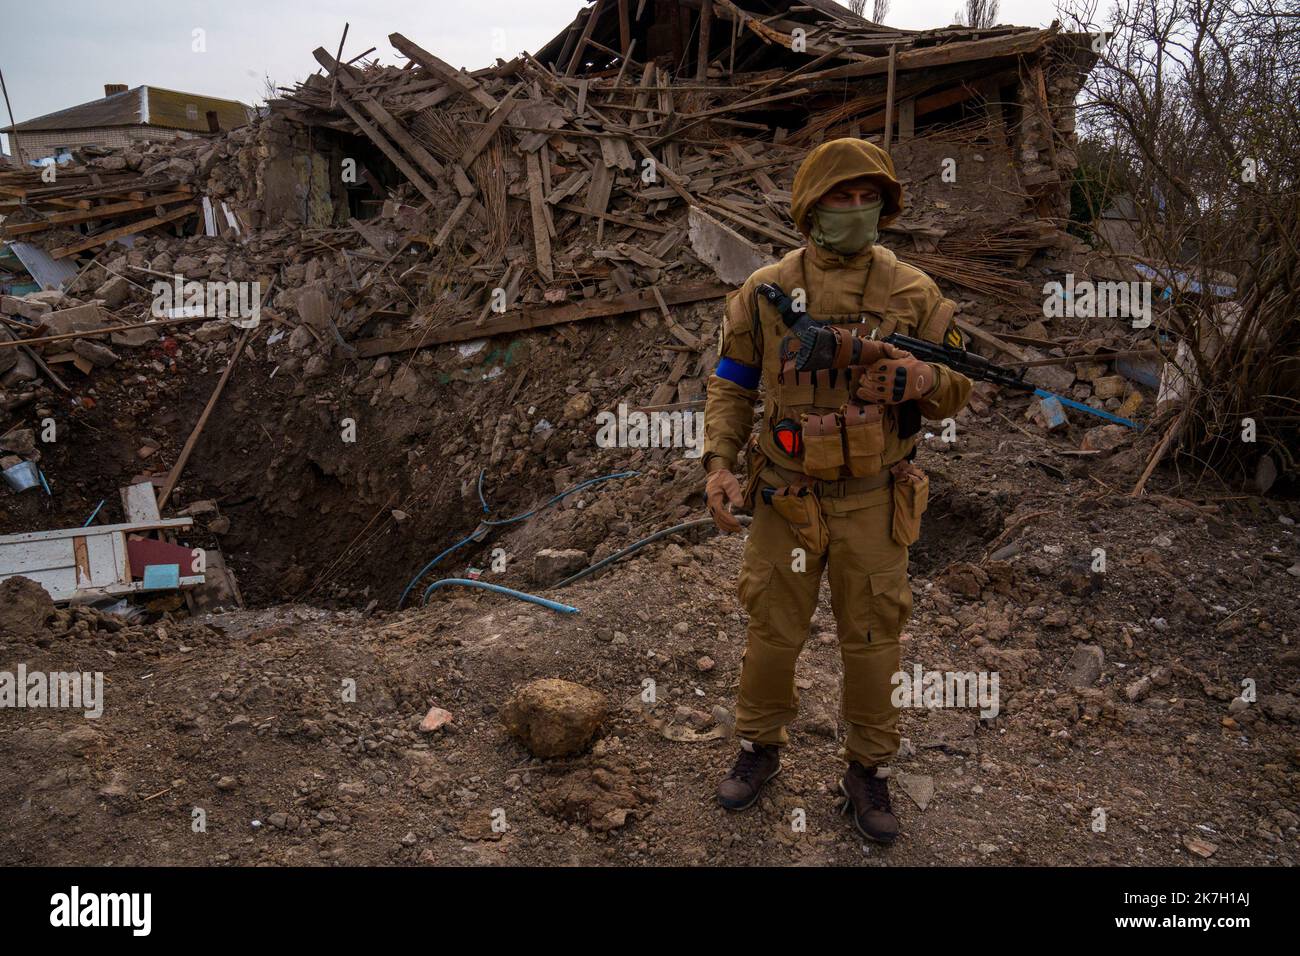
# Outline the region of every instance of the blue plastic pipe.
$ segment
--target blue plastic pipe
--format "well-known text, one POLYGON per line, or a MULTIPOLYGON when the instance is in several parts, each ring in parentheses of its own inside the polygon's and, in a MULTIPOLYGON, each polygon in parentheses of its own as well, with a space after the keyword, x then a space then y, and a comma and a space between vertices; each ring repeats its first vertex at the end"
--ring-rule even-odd
POLYGON ((83 525, 83 527, 88 527, 98 514, 107 500, 103 498, 83 525))
MULTIPOLYGON (((638 471, 630 470, 611 474, 584 481, 555 496, 537 508, 511 518, 494 521, 483 520, 474 533, 446 549, 425 565, 410 581, 400 596, 397 608, 401 609, 411 591, 425 574, 445 557, 472 541, 482 540, 489 528, 506 525, 523 520, 547 508, 571 494, 587 487, 613 479, 633 477, 639 475, 638 471)), ((478 481, 479 498, 486 514, 488 510, 488 504, 483 494, 482 486, 485 470, 480 473, 478 481)))
POLYGON ((440 587, 451 585, 460 585, 488 590, 542 606, 559 613, 574 614, 579 613, 579 608, 530 594, 487 582, 477 580, 457 578, 449 578, 433 582, 423 593, 422 604, 426 603, 431 592, 440 587))
POLYGON ((1115 415, 1109 412, 1095 408, 1041 388, 1036 388, 1033 394, 1041 398, 1054 398, 1066 406, 1110 421, 1139 431, 1143 430, 1143 425, 1115 415))

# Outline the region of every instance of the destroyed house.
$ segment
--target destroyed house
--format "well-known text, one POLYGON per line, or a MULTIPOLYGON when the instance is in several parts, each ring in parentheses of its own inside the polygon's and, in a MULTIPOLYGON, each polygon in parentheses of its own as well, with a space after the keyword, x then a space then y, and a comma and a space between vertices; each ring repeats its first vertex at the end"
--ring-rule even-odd
MULTIPOLYGON (((1075 157, 1074 99, 1095 57, 1089 35, 1011 26, 904 31, 872 23, 827 0, 597 0, 540 50, 467 72, 399 33, 388 38, 406 65, 387 65, 365 55, 340 64, 323 45, 313 53, 324 70, 273 99, 257 133, 260 157, 251 195, 238 214, 254 229, 287 225, 357 229, 380 256, 417 236, 435 257, 424 269, 451 284, 436 306, 417 306, 409 316, 417 326, 436 312, 445 324, 472 318, 491 324, 488 294, 503 287, 507 310, 580 298, 588 305, 680 286, 685 296, 692 279, 726 277, 773 259, 804 242, 789 218, 790 185, 799 162, 817 143, 839 136, 867 137, 890 148, 909 199, 905 214, 886 228, 884 241, 941 281, 1010 300, 1026 293, 1019 271, 1038 252, 1064 248, 1075 157), (351 179, 331 173, 349 163, 357 166, 351 179), (642 176, 653 160, 653 182, 642 176)), ((361 335, 379 334, 373 349, 389 348, 405 314, 400 304, 356 317, 361 335)))
MULTIPOLYGON (((1074 99, 1084 74, 1094 60, 1091 37, 1017 26, 904 30, 873 23, 830 0, 744 0, 744 6, 731 0, 598 0, 538 52, 535 59, 565 77, 593 78, 637 74, 622 62, 655 61, 669 73, 687 97, 693 80, 703 84, 726 82, 741 92, 779 82, 762 96, 748 96, 753 107, 717 121, 741 132, 748 123, 806 145, 837 136, 881 136, 888 122, 887 143, 909 138, 925 128, 959 122, 983 111, 994 112, 1020 162, 1021 183, 1042 200, 1035 205, 1042 214, 1068 212, 1068 175, 1077 163, 1069 144, 1074 128, 1074 99), (797 73, 797 83, 781 75, 797 73)), ((664 125, 670 130, 676 121, 671 115, 664 125)))
POLYGON ((128 147, 136 144, 217 133, 246 125, 253 114, 250 108, 236 101, 145 85, 129 89, 123 84, 106 84, 104 97, 6 127, 11 149, 20 163, 28 163, 51 157, 59 160, 76 148, 85 146, 128 147))

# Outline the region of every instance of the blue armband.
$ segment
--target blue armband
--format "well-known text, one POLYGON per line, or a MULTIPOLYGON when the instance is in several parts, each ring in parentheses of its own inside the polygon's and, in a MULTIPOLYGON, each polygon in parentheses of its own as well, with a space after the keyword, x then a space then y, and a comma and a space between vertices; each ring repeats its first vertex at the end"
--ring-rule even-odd
POLYGON ((758 368, 750 366, 725 357, 720 360, 715 372, 718 377, 731 381, 745 389, 752 390, 757 389, 762 371, 758 368))

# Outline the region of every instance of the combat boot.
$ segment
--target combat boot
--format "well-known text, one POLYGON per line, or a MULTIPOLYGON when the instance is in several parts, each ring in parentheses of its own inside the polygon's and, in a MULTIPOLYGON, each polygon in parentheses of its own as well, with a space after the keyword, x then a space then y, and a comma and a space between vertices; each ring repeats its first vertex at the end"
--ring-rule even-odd
POLYGON ((726 809, 735 811, 744 810, 753 804, 760 794, 764 785, 780 771, 779 747, 742 741, 742 750, 732 770, 717 786, 718 801, 726 809))
POLYGON ((843 812, 852 812, 856 827, 863 836, 886 845, 894 843, 899 833, 899 822, 892 810, 887 779, 878 775, 876 767, 868 768, 855 761, 851 763, 841 783, 841 790, 848 799, 843 812))

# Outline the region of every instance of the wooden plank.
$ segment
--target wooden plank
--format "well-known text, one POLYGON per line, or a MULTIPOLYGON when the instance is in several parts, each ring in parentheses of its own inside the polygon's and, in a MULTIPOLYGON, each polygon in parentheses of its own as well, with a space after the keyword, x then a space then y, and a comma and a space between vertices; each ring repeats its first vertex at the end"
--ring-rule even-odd
POLYGON ((669 227, 646 220, 634 219, 611 213, 596 213, 585 207, 563 202, 557 202, 556 207, 562 210, 573 212, 631 227, 639 230, 646 231, 662 235, 669 231, 669 227))
POLYGON ((91 329, 18 340, 0 340, 0 349, 11 348, 25 348, 29 346, 74 340, 79 338, 105 335, 116 332, 129 331, 142 328, 158 328, 207 320, 206 315, 199 315, 127 324, 91 329))
POLYGON ((697 81, 704 81, 707 76, 707 71, 710 60, 709 56, 713 15, 712 0, 703 0, 700 11, 699 22, 699 34, 696 77, 697 81))
POLYGON ((671 333, 684 345, 691 349, 700 350, 700 343, 697 337, 681 326, 675 321, 662 295, 657 286, 652 286, 651 290, 654 295, 657 305, 671 333))
POLYGON ((255 327, 246 328, 238 341, 228 364, 212 393, 198 421, 189 436, 170 472, 159 495, 157 506, 160 511, 167 503, 201 434, 225 387, 255 327))
POLYGON ((603 11, 605 0, 597 0, 596 6, 591 11, 584 26, 564 73, 565 76, 572 76, 581 59, 597 21, 603 11))
POLYGON ((536 264, 539 272, 547 283, 555 281, 551 257, 550 234, 542 188, 542 178, 538 156, 535 152, 526 154, 527 182, 533 229, 536 264))
POLYGON ((915 134, 915 112, 916 102, 914 98, 909 98, 899 103, 898 118, 898 138, 900 142, 912 139, 915 134))
POLYGON ((650 150, 641 140, 636 140, 635 145, 642 156, 651 160, 657 173, 661 175, 670 188, 689 206, 696 205, 696 201, 686 189, 682 181, 667 164, 657 159, 650 150))
MULTIPOLYGON (((1009 57, 1038 50, 1059 32, 1055 28, 1041 30, 964 42, 952 42, 933 47, 905 51, 897 55, 895 67, 897 72, 902 72, 958 63, 980 61, 996 57, 1009 57)), ((857 78, 885 73, 889 67, 887 54, 866 60, 805 75, 806 81, 818 81, 857 78)))
POLYGON ((480 154, 513 111, 520 101, 514 97, 517 92, 522 89, 522 84, 518 84, 509 91, 489 117, 486 123, 463 153, 459 159, 460 166, 466 169, 470 168, 475 158, 480 154))
POLYGON ((432 241, 435 246, 440 247, 444 244, 451 231, 471 206, 474 201, 473 196, 461 198, 432 241))
POLYGON ((965 333, 980 342, 1013 357, 1019 362, 1025 362, 1029 360, 1023 351, 990 332, 975 326, 963 319, 956 317, 953 322, 965 333))
POLYGON ((76 224, 138 211, 148 210, 160 205, 168 205, 186 200, 192 196, 190 192, 175 192, 164 194, 141 201, 130 201, 103 205, 86 210, 82 209, 49 215, 39 222, 19 223, 3 226, 3 234, 7 238, 43 231, 57 225, 76 224))
POLYGON ((624 64, 631 53, 630 17, 629 13, 628 0, 617 0, 619 20, 620 40, 620 49, 624 57, 624 64))
POLYGON ((380 130, 365 119, 357 108, 343 92, 337 92, 337 103, 370 140, 383 152, 429 202, 435 207, 439 204, 440 200, 432 185, 422 176, 380 130))
POLYGON ((189 203, 184 206, 161 215, 134 222, 96 235, 79 242, 52 250, 49 256, 57 260, 107 243, 184 217, 196 213, 198 209, 197 203, 189 203))
POLYGON ((779 192, 777 185, 763 169, 759 168, 753 157, 741 143, 732 141, 729 145, 732 152, 745 166, 747 171, 765 194, 771 194, 779 192))
MULTIPOLYGON (((602 299, 595 299, 540 309, 525 309, 490 319, 480 325, 473 322, 426 331, 418 330, 406 333, 358 341, 356 345, 359 357, 369 357, 482 337, 513 333, 595 318, 612 316, 656 307, 657 301, 652 291, 641 290, 602 299)), ((673 305, 724 297, 733 286, 714 281, 688 283, 665 287, 660 292, 666 304, 673 305)))
POLYGON ((695 359, 693 352, 679 354, 669 374, 665 379, 656 389, 649 404, 657 406, 665 404, 672 400, 677 391, 677 385, 695 359))
MULTIPOLYGON (((339 80, 340 84, 358 104, 375 119, 392 140, 417 162, 426 174, 436 179, 446 174, 442 164, 408 133, 380 103, 364 91, 361 83, 350 75, 350 68, 342 67, 321 47, 313 51, 314 57, 339 80)), ((343 97, 335 90, 335 101, 340 102, 343 97)))
POLYGON ((33 542, 70 539, 91 534, 95 535, 114 533, 145 533, 158 530, 173 530, 189 528, 193 523, 193 517, 179 517, 142 523, 126 523, 95 526, 91 528, 58 529, 46 531, 30 532, 0 536, 0 546, 33 542))
POLYGON ((156 495, 152 482, 142 482, 119 489, 124 512, 128 521, 133 524, 156 522, 161 519, 156 500, 156 495))
POLYGON ((440 76, 457 89, 489 110, 494 110, 498 104, 497 100, 485 91, 478 82, 398 33, 389 34, 389 42, 409 59, 417 63, 427 71, 440 76))
POLYGON ((889 50, 888 61, 886 98, 883 137, 883 148, 888 152, 890 146, 893 127, 895 87, 896 75, 896 45, 891 44, 889 50))
POLYGON ((598 162, 593 165, 591 172, 591 180, 588 190, 586 208, 588 212, 599 214, 606 212, 615 177, 613 171, 602 162, 598 162))
POLYGON ((1045 79, 1041 64, 1035 63, 1030 71, 1030 84, 1035 97, 1037 109, 1043 128, 1043 134, 1046 140, 1049 156, 1049 164, 1053 170, 1058 169, 1057 152, 1055 140, 1056 136, 1054 124, 1051 114, 1045 86, 1045 79))

